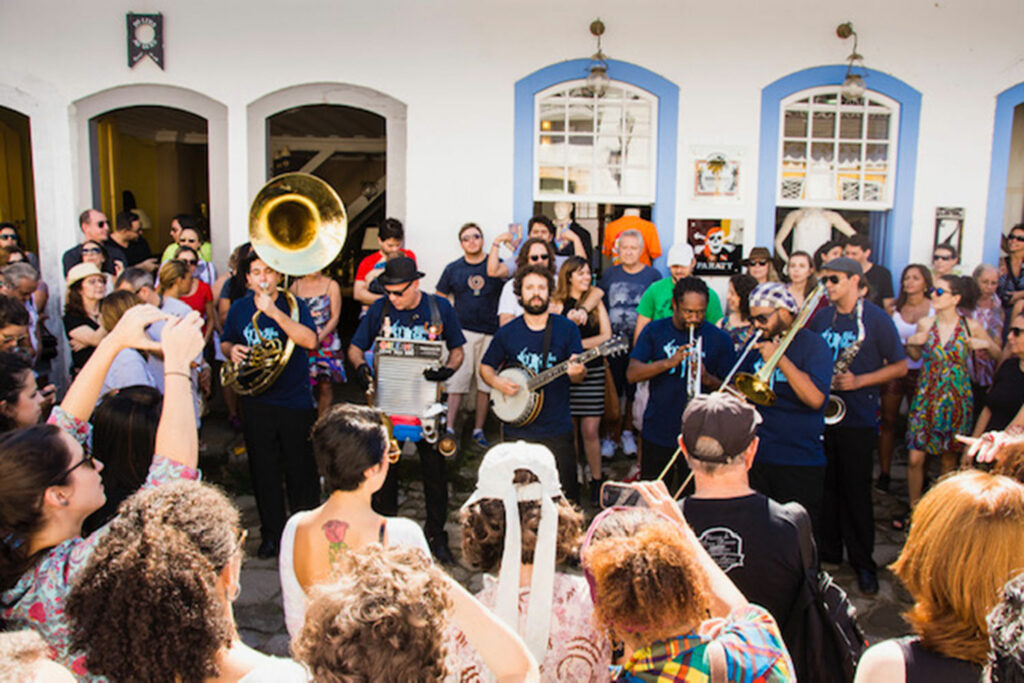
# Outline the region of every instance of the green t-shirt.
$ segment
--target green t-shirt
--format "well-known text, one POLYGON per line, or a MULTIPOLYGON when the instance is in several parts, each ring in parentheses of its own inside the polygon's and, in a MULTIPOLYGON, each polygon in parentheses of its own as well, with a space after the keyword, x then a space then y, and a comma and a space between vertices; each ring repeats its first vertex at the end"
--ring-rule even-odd
MULTIPOLYGON (((199 249, 199 257, 208 262, 212 262, 212 248, 210 242, 207 241, 202 244, 199 249)), ((177 243, 172 243, 167 246, 162 255, 161 262, 162 263, 172 259, 177 249, 177 243)))
MULTIPOLYGON (((672 317, 672 296, 675 284, 671 276, 661 279, 653 284, 645 291, 637 308, 637 313, 652 321, 672 317)), ((719 297, 713 289, 709 288, 709 299, 706 314, 707 323, 716 324, 723 316, 723 312, 719 297)))

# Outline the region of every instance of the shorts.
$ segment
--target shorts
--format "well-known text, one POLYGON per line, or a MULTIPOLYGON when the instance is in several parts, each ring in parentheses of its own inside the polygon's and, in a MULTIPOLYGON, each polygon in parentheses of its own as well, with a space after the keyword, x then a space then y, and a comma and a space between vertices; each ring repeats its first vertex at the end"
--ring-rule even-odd
POLYGON ((906 375, 890 381, 884 385, 882 393, 907 398, 908 402, 913 400, 917 388, 920 371, 919 367, 914 369, 909 369, 906 375))
POLYGON ((480 362, 492 339, 492 335, 466 330, 462 330, 467 342, 462 348, 464 353, 463 360, 456 372, 445 384, 446 391, 451 394, 465 394, 469 392, 472 386, 475 374, 477 390, 487 391, 488 387, 479 375, 480 362))
POLYGON ((636 384, 629 383, 626 379, 626 374, 630 359, 628 354, 618 354, 620 355, 609 356, 607 360, 614 384, 616 392, 619 397, 625 396, 627 400, 633 399, 636 391, 636 384))

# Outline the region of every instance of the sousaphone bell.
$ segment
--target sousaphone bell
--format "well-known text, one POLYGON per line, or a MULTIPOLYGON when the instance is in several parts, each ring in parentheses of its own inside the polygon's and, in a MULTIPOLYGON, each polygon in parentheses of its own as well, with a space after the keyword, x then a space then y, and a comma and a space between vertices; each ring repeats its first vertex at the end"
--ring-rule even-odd
MULTIPOLYGON (((315 176, 302 173, 287 173, 271 179, 259 191, 250 208, 249 235, 253 249, 268 266, 285 275, 302 276, 321 270, 334 260, 343 247, 347 232, 347 215, 342 201, 330 185, 315 176)), ((273 384, 286 366, 294 349, 293 340, 271 339, 260 331, 256 321, 260 314, 257 310, 251 322, 259 342, 251 345, 248 357, 237 365, 228 360, 221 366, 221 382, 243 395, 259 395, 273 384)), ((279 288, 289 303, 289 313, 293 320, 298 320, 298 305, 294 296, 285 288, 279 288)))

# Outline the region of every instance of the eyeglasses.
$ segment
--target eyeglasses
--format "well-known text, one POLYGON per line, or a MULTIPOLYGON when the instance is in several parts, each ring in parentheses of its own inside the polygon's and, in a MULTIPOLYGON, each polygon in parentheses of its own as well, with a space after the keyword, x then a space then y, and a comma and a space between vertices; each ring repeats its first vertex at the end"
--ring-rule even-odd
POLYGON ((196 260, 188 259, 177 259, 179 260, 183 263, 188 266, 193 266, 193 267, 197 265, 197 261, 196 260))
POLYGON ((767 314, 763 314, 753 315, 749 318, 753 322, 761 324, 765 324, 775 315, 776 311, 771 312, 773 313, 767 314))
POLYGON ((765 266, 769 263, 768 262, 767 260, 754 260, 748 262, 748 265, 753 266, 765 266))
POLYGON ((954 260, 955 257, 951 255, 937 254, 933 254, 933 260, 937 260, 948 261, 954 260))
POLYGON ((396 290, 385 289, 386 295, 390 297, 400 297, 412 286, 413 282, 412 280, 403 287, 402 289, 396 290))
POLYGON ((1013 326, 1008 329, 1008 334, 1016 336, 1024 334, 1024 327, 1013 326))
POLYGON ((838 275, 829 275, 827 276, 821 276, 820 281, 824 283, 837 284, 843 279, 838 275))
POLYGON ((934 287, 930 289, 929 295, 934 296, 941 296, 947 293, 953 293, 949 289, 941 287, 934 287))
POLYGON ((529 258, 529 262, 548 261, 550 257, 546 254, 542 254, 538 255, 531 255, 529 258))
POLYGON ((81 252, 83 254, 98 254, 102 253, 102 249, 94 247, 89 248, 83 248, 81 252))
POLYGON ((465 234, 459 238, 461 242, 467 242, 473 240, 478 240, 482 239, 482 235, 478 233, 473 233, 469 234, 465 234))
POLYGON ((85 464, 92 469, 96 469, 96 461, 87 442, 83 447, 83 458, 75 464, 65 470, 52 480, 51 485, 55 485, 65 480, 67 476, 71 474, 76 469, 85 464))
POLYGON ((26 341, 28 338, 27 332, 26 334, 14 335, 0 334, 0 347, 6 346, 12 342, 16 345, 26 341))

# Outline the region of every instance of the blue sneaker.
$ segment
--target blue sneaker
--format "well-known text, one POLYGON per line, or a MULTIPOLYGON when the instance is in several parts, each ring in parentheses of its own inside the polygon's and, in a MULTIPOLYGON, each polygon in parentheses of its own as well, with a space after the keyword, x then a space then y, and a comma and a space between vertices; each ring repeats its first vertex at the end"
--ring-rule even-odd
POLYGON ((472 435, 472 439, 475 444, 482 449, 488 449, 490 445, 485 436, 484 432, 481 430, 474 430, 472 435))

